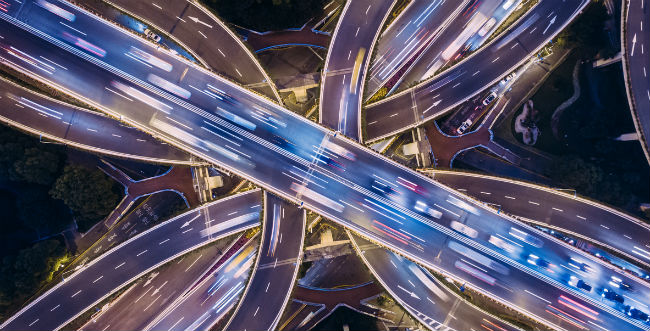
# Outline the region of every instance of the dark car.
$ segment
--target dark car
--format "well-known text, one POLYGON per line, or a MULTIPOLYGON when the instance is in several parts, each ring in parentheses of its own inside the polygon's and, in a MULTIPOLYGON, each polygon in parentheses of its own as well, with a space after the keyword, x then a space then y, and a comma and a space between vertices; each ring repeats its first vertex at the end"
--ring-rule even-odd
POLYGON ((608 300, 622 304, 624 301, 624 297, 619 294, 613 291, 606 288, 604 288, 601 295, 604 298, 608 300))
POLYGON ((626 306, 626 309, 627 315, 635 319, 640 320, 646 322, 650 319, 649 318, 648 314, 636 308, 628 306, 626 306))

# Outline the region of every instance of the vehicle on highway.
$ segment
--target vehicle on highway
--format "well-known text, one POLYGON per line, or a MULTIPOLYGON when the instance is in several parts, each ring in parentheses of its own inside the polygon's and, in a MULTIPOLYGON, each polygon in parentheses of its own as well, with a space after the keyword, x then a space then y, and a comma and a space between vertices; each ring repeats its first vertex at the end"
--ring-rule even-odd
POLYGON ((496 92, 492 91, 482 102, 483 105, 486 106, 490 104, 491 102, 495 100, 497 96, 496 92))
POLYGON ((650 321, 650 318, 648 314, 632 306, 626 306, 625 309, 627 315, 635 319, 640 320, 644 322, 646 322, 650 321))
POLYGON ((463 134, 470 128, 473 123, 474 122, 470 119, 467 119, 461 124, 457 130, 457 133, 462 135, 463 134))
POLYGON ((442 215, 443 214, 439 211, 429 207, 427 204, 422 201, 418 200, 415 205, 414 208, 415 210, 437 219, 440 219, 442 215))
POLYGON ((160 42, 162 38, 157 34, 150 30, 151 29, 146 28, 143 33, 149 39, 157 43, 159 43, 160 42))
POLYGON ((472 238, 476 238, 478 235, 478 231, 468 226, 457 221, 452 220, 450 224, 450 227, 456 231, 461 233, 467 236, 472 238))
POLYGON ((399 195, 399 193, 396 189, 389 185, 378 180, 374 180, 371 187, 372 187, 374 191, 383 195, 390 197, 395 197, 399 195))
POLYGON ((583 272, 589 273, 593 270, 590 266, 583 262, 581 262, 573 258, 570 258, 571 262, 567 263, 571 266, 583 272))
POLYGON ((539 239, 536 237, 514 227, 511 227, 509 234, 514 237, 522 241, 535 247, 540 248, 543 246, 543 242, 539 239))
POLYGON ((400 177, 397 178, 397 183, 410 190, 418 194, 422 195, 426 193, 426 189, 425 189, 421 186, 417 184, 400 177))
POLYGON ((569 280, 568 284, 575 287, 579 289, 585 290, 585 291, 589 292, 592 290, 592 286, 586 283, 581 279, 580 279, 575 276, 570 276, 570 280, 569 280))
POLYGON ((352 161, 356 160, 356 155, 352 152, 345 148, 335 143, 328 140, 324 143, 324 148, 337 155, 352 161))
POLYGON ((497 247, 502 249, 508 252, 509 253, 515 253, 517 249, 514 245, 501 238, 491 235, 489 239, 489 242, 497 247))
POLYGON ((332 158, 325 155, 322 153, 317 154, 317 159, 321 162, 332 168, 336 170, 343 171, 345 171, 345 167, 342 163, 337 161, 332 158))
POLYGON ((212 91, 216 98, 220 99, 228 104, 235 106, 237 106, 241 104, 238 100, 234 98, 222 90, 215 87, 210 84, 207 84, 208 87, 210 91, 212 91))
POLYGON ((553 264, 552 264, 548 261, 538 256, 533 254, 529 254, 527 261, 528 263, 536 265, 540 267, 548 269, 550 272, 550 268, 554 266, 553 264))
POLYGON ((500 83, 503 85, 504 85, 516 77, 516 73, 514 72, 511 73, 502 79, 500 83))
POLYGON ((601 292, 601 297, 614 302, 623 304, 622 303, 624 302, 624 297, 619 294, 607 288, 603 288, 601 292))
POLYGON ((496 22, 496 18, 492 17, 486 22, 478 32, 478 34, 480 37, 484 37, 492 28, 495 24, 496 22))
POLYGON ((616 288, 620 288, 622 290, 626 291, 630 291, 633 289, 631 285, 622 281, 623 280, 615 276, 611 276, 611 282, 610 280, 609 284, 616 288))

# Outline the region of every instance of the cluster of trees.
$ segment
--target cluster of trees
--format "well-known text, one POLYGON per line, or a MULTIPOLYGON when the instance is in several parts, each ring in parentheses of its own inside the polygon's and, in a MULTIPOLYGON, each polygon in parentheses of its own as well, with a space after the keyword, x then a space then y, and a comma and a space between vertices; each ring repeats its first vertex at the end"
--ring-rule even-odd
POLYGON ((41 144, 38 139, 0 125, 0 209, 3 213, 0 221, 0 312, 2 316, 16 308, 46 280, 55 269, 57 262, 66 255, 65 245, 59 233, 72 225, 73 218, 77 221, 80 231, 85 231, 111 211, 120 199, 116 183, 98 169, 90 169, 74 164, 66 164, 67 158, 64 147, 52 144, 41 144))
POLYGON ((0 266, 0 316, 5 317, 9 314, 19 305, 27 299, 41 283, 50 278, 51 274, 59 260, 65 256, 66 252, 65 248, 59 240, 53 239, 38 242, 32 246, 20 250, 17 254, 5 256, 2 260, 0 266))
POLYGON ((321 14, 325 4, 325 0, 204 0, 203 2, 209 7, 216 11, 225 21, 250 29, 261 32, 291 28, 298 28, 305 24, 308 20, 321 14))
POLYGON ((579 56, 586 59, 591 58, 598 54, 606 58, 614 55, 617 52, 609 46, 604 29, 605 23, 609 16, 602 0, 598 0, 591 3, 577 19, 567 28, 558 34, 556 41, 560 46, 568 48, 574 48, 574 51, 579 53, 579 56))

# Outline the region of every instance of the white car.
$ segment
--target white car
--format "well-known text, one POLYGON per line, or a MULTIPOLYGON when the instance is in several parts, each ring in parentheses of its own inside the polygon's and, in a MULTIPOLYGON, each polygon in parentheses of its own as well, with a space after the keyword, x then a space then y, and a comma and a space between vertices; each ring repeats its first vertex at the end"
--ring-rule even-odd
POLYGON ((497 96, 496 92, 492 91, 483 101, 482 104, 485 106, 489 105, 491 102, 495 100, 497 96))
POLYGON ((496 19, 493 17, 489 20, 488 20, 478 32, 478 34, 480 37, 484 37, 496 23, 496 19))
POLYGON ((420 212, 428 215, 437 219, 441 218, 442 214, 440 211, 430 208, 427 204, 423 202, 418 200, 415 205, 414 209, 420 212))
POLYGON ((450 223, 451 228, 467 236, 472 238, 476 238, 478 236, 478 232, 474 229, 468 226, 456 221, 451 221, 451 225, 450 223))
POLYGON ((161 37, 149 29, 147 27, 144 31, 145 36, 153 41, 158 43, 161 41, 161 37))
POLYGON ((465 133, 471 126, 473 123, 473 121, 469 119, 468 119, 461 124, 457 130, 457 133, 461 135, 465 133))
POLYGON ((511 254, 516 252, 517 248, 512 244, 511 244, 504 240, 498 237, 494 236, 491 235, 489 241, 489 242, 497 247, 502 249, 511 254))

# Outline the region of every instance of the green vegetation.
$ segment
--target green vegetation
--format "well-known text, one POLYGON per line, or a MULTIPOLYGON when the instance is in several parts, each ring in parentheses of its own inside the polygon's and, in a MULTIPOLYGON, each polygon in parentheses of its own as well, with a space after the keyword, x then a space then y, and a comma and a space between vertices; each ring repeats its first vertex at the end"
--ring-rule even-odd
POLYGON ((56 181, 49 193, 53 198, 62 200, 73 212, 77 221, 79 228, 86 230, 110 213, 119 201, 119 195, 115 192, 114 187, 115 182, 98 169, 88 169, 84 167, 69 165, 64 168, 63 172, 56 181))
POLYGON ((577 56, 583 58, 590 58, 599 55, 606 58, 614 55, 617 51, 608 46, 608 42, 604 30, 605 21, 609 18, 607 12, 602 0, 593 0, 591 4, 585 8, 584 12, 570 26, 559 33, 555 40, 559 47, 573 48, 577 56))
POLYGON ((56 270, 65 257, 65 248, 58 239, 50 239, 45 241, 41 241, 29 247, 22 249, 15 255, 9 255, 4 257, 0 266, 0 317, 3 319, 18 308, 43 282, 50 280, 52 272, 56 270))
POLYGON ((52 144, 42 144, 38 139, 4 126, 0 126, 0 207, 3 213, 0 219, 0 269, 0 317, 5 317, 19 308, 22 303, 46 282, 50 280, 52 273, 65 261, 66 249, 60 233, 72 226, 73 214, 78 214, 80 230, 84 231, 100 218, 108 214, 116 204, 119 197, 115 192, 113 182, 97 169, 89 170, 78 165, 66 165, 67 157, 63 146, 52 144), (75 195, 79 193, 89 195, 85 197, 75 195), (77 175, 76 179, 69 178, 77 175))
POLYGON ((322 0, 203 0, 204 4, 215 11, 227 22, 250 29, 261 32, 291 28, 298 28, 304 25, 309 19, 314 18, 322 14, 326 1, 322 0))

